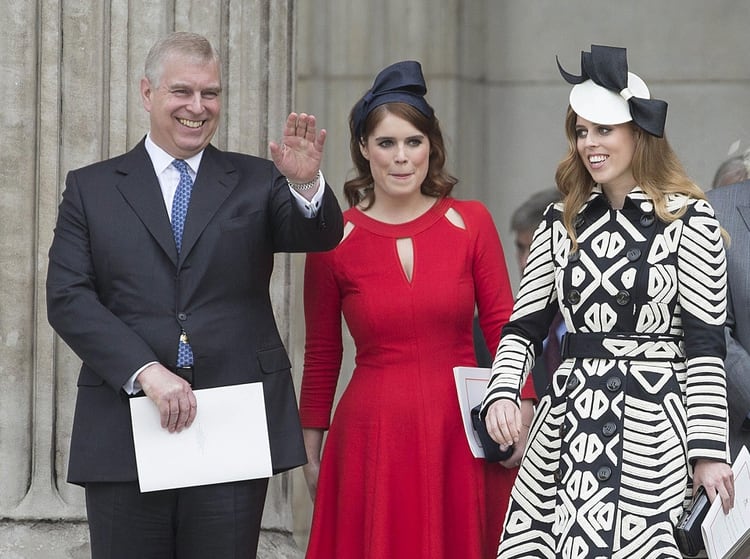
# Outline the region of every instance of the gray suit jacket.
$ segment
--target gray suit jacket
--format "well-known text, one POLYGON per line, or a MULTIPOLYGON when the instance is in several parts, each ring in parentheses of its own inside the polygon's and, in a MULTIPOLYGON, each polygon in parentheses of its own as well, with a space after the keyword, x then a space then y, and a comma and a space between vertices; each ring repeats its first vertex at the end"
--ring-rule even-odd
POLYGON ((750 180, 735 185, 719 187, 707 193, 709 199, 721 224, 731 236, 731 243, 727 251, 728 285, 727 356, 725 362, 727 373, 727 387, 730 416, 730 442, 734 458, 742 445, 746 445, 750 451, 750 431, 742 428, 745 419, 750 411, 750 203, 750 180))
POLYGON ((137 480, 128 398, 121 388, 132 373, 152 360, 174 368, 176 359, 175 341, 183 328, 189 335, 194 356, 194 389, 263 382, 273 467, 276 473, 306 462, 288 356, 276 325, 269 290, 275 253, 320 251, 335 248, 343 233, 343 218, 334 194, 328 185, 317 218, 306 219, 296 206, 286 182, 271 161, 206 147, 195 182, 185 225, 181 254, 177 251, 157 177, 142 141, 127 154, 68 173, 50 254, 47 288, 49 322, 82 361, 71 441, 68 481, 75 483, 137 480))

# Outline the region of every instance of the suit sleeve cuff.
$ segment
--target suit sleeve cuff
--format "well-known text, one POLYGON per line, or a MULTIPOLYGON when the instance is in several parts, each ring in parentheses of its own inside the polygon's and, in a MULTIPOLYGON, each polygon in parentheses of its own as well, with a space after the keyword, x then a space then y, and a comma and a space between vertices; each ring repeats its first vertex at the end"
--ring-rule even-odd
POLYGON ((298 192, 290 186, 289 188, 298 207, 302 213, 307 218, 314 218, 316 217, 321 206, 323 195, 325 191, 325 180, 322 171, 319 171, 319 181, 318 190, 311 200, 307 200, 298 192))
POLYGON ((139 374, 146 368, 153 364, 158 362, 154 361, 145 364, 134 373, 126 382, 122 387, 125 392, 130 395, 136 394, 142 390, 140 383, 136 380, 139 374))

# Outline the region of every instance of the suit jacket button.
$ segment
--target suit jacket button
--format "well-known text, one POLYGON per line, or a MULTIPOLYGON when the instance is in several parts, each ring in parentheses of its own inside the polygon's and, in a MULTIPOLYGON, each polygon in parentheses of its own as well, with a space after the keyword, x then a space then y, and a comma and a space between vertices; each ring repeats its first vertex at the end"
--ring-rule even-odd
POLYGON ((179 321, 185 321, 187 318, 187 314, 183 312, 179 312, 181 313, 178 313, 177 317, 179 321))
POLYGON ((561 480, 562 482, 563 474, 562 470, 558 468, 554 473, 554 478, 555 482, 559 483, 561 480))
POLYGON ((611 377, 606 381, 606 385, 607 389, 611 392, 615 392, 619 390, 621 386, 622 382, 619 377, 611 377))
POLYGON ((632 262, 637 260, 640 258, 641 254, 641 250, 637 248, 633 248, 629 250, 628 250, 626 254, 627 259, 632 262))
POLYGON ((599 481, 606 481, 610 479, 612 472, 611 468, 608 466, 601 466, 597 471, 596 476, 599 481))
POLYGON ((653 215, 654 214, 645 214, 640 217, 640 224, 644 227, 649 227, 654 224, 655 219, 653 215))
POLYGON ((606 422, 602 427, 602 432, 606 437, 610 437, 615 434, 616 430, 617 432, 617 427, 615 422, 606 422))
POLYGON ((581 298, 580 293, 576 290, 571 290, 568 294, 567 299, 569 303, 574 305, 579 303, 581 298))
POLYGON ((627 305, 630 301, 631 297, 628 291, 624 290, 621 290, 616 294, 615 299, 618 305, 623 306, 627 305))
POLYGON ((573 390, 579 385, 579 381, 577 377, 573 376, 569 376, 567 383, 567 386, 568 390, 573 390))

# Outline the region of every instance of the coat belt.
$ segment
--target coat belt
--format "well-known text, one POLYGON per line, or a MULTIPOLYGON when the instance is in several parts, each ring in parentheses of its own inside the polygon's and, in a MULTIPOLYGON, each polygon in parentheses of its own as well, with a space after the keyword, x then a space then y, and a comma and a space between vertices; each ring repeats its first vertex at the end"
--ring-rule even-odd
POLYGON ((569 358, 600 358, 607 359, 640 360, 680 361, 686 359, 681 337, 661 334, 646 334, 633 332, 569 333, 564 334, 561 345, 561 356, 563 360, 569 358))

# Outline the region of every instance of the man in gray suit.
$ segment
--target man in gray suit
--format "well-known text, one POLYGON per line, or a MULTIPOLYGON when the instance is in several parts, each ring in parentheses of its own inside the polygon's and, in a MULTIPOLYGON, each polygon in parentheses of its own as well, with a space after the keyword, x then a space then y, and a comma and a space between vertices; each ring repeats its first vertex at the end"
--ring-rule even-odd
POLYGON ((720 187, 708 192, 707 195, 721 224, 732 237, 727 252, 728 278, 728 295, 726 336, 727 340, 727 353, 725 364, 727 379, 727 390, 730 415, 730 441, 732 457, 736 456, 743 444, 750 448, 750 316, 748 312, 750 308, 750 180, 733 185, 720 187))
POLYGON ((275 253, 332 250, 343 234, 343 219, 335 196, 319 172, 325 136, 312 115, 290 113, 280 143, 270 143, 272 160, 220 150, 210 143, 219 123, 222 87, 219 55, 204 36, 181 32, 159 39, 148 55, 139 92, 150 123, 149 133, 130 152, 68 173, 50 254, 47 288, 48 314, 51 325, 82 361, 70 447, 68 481, 85 487, 92 559, 244 559, 255 558, 268 478, 140 493, 128 400, 141 392, 158 407, 162 427, 173 433, 189 427, 200 410, 192 390, 262 382, 273 471, 282 472, 306 462, 289 359, 275 322, 269 289, 275 253))

